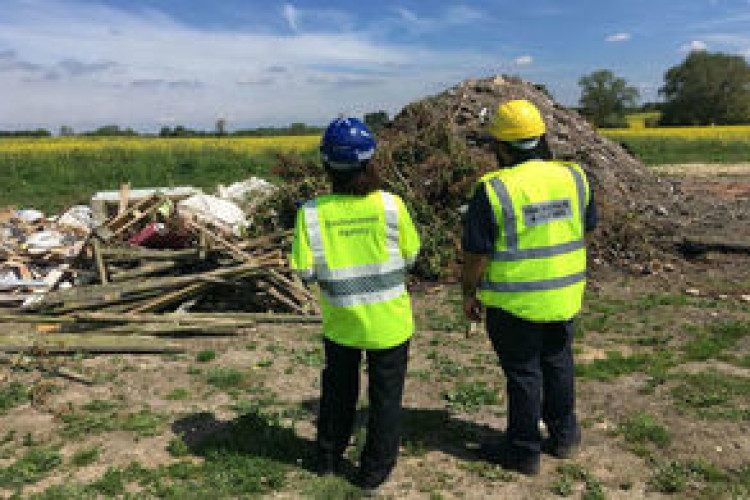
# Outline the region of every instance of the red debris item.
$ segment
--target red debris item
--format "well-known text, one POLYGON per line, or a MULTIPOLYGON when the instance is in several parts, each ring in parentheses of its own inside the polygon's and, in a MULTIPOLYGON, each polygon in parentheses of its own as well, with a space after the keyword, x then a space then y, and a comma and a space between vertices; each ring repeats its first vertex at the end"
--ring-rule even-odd
POLYGON ((129 240, 129 244, 156 249, 179 249, 186 248, 190 242, 188 233, 177 231, 163 223, 150 223, 141 230, 132 236, 129 240))

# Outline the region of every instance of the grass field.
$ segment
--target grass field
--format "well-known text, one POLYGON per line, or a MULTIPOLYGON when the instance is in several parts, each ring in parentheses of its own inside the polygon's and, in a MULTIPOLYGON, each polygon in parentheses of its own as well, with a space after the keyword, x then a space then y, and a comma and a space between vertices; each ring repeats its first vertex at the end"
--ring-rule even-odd
POLYGON ((38 139, 0 139, 0 205, 32 206, 46 211, 58 211, 71 204, 87 202, 95 191, 117 189, 121 183, 128 182, 134 187, 191 185, 213 189, 218 183, 229 183, 255 175, 267 175, 276 152, 292 152, 312 155, 319 140, 318 136, 251 138, 189 138, 185 139, 135 138, 62 138, 38 139))
MULTIPOLYGON (((252 175, 268 176, 276 152, 282 151, 314 156, 319 137, 315 136, 298 137, 234 138, 86 138, 0 139, 0 206, 31 206, 50 212, 57 212, 73 204, 87 202, 95 191, 117 189, 123 182, 130 182, 133 187, 190 185, 206 188, 247 178, 252 175)), ((648 128, 613 129, 601 130, 602 134, 625 145, 648 165, 702 163, 750 163, 750 126, 734 127, 648 128)))
POLYGON ((600 130, 601 134, 624 145, 644 162, 649 165, 697 163, 737 163, 750 162, 750 126, 677 127, 663 127, 645 128, 642 122, 654 113, 643 113, 629 116, 630 128, 600 130))

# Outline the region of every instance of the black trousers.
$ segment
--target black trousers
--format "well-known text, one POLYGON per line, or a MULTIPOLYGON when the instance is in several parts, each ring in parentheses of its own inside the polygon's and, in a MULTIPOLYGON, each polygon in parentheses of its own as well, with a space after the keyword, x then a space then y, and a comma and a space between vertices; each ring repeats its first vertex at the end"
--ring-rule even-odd
MULTIPOLYGON (((360 459, 360 473, 364 479, 376 485, 383 481, 395 466, 399 449, 401 404, 407 365, 409 340, 395 347, 381 350, 365 350, 369 381, 368 385, 369 407, 366 441, 360 459)), ((322 373, 322 390, 318 423, 317 447, 319 459, 330 460, 341 457, 349 442, 353 431, 357 401, 359 393, 360 367, 362 350, 340 345, 328 339, 324 339, 326 365, 322 373)))
POLYGON ((523 457, 539 456, 541 440, 539 428, 540 416, 546 425, 552 439, 563 444, 571 443, 577 438, 578 426, 575 413, 574 367, 571 345, 574 334, 574 321, 539 323, 524 320, 498 308, 487 308, 487 330, 507 380, 508 412, 507 440, 512 450, 523 457))

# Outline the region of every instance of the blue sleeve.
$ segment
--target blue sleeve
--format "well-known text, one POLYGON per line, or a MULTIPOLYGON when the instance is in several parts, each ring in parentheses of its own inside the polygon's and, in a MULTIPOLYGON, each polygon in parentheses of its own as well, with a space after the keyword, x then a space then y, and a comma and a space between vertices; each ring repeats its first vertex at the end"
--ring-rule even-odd
POLYGON ((498 235, 498 229, 489 199, 484 188, 479 187, 469 203, 467 212, 465 216, 463 227, 462 247, 463 251, 475 254, 488 255, 493 253, 498 235))
POLYGON ((590 187, 589 202, 585 211, 585 223, 584 228, 586 232, 591 231, 597 227, 598 223, 598 214, 595 203, 594 198, 594 192, 590 187))

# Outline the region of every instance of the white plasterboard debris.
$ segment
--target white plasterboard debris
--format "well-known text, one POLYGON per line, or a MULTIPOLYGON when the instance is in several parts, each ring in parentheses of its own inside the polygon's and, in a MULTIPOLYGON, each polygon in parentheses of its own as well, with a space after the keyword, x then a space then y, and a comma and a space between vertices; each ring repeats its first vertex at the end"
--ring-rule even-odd
POLYGON ((57 220, 58 224, 74 228, 89 233, 93 228, 94 224, 92 211, 90 207, 83 205, 78 205, 71 208, 67 211, 57 220))
POLYGON ((226 187, 221 184, 218 188, 218 197, 233 201, 237 203, 253 202, 255 198, 262 200, 273 194, 278 189, 274 185, 263 179, 256 177, 252 177, 244 181, 234 183, 226 187))
MULTIPOLYGON (((128 202, 132 204, 144 199, 150 197, 156 193, 160 193, 165 197, 174 200, 178 200, 202 193, 202 190, 192 186, 181 186, 179 187, 156 187, 150 188, 132 189, 128 191, 128 202)), ((96 193, 91 200, 91 206, 94 222, 97 226, 105 222, 108 218, 107 205, 114 205, 119 208, 120 200, 122 195, 120 190, 114 190, 112 191, 105 191, 96 193)))
POLYGON ((177 205, 179 212, 197 217, 200 221, 205 222, 236 235, 241 235, 248 226, 248 222, 242 209, 234 202, 211 195, 202 194, 198 194, 181 201, 177 205))
POLYGON ((45 218, 45 214, 39 210, 33 209, 20 209, 15 212, 16 217, 28 223, 34 223, 39 221, 45 218))

